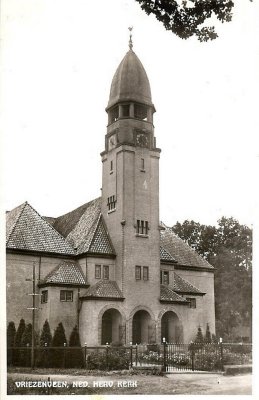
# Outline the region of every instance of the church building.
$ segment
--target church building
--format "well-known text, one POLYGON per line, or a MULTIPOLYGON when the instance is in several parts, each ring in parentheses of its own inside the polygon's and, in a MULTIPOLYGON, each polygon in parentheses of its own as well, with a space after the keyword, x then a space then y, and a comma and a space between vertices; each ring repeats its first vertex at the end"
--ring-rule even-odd
POLYGON ((32 270, 35 265, 35 307, 36 329, 39 333, 47 318, 53 333, 59 322, 63 323, 68 338, 75 324, 79 329, 81 343, 90 346, 112 344, 161 343, 164 337, 170 343, 194 341, 199 325, 204 333, 208 323, 211 333, 215 333, 214 288, 214 268, 159 219, 159 162, 161 151, 157 145, 153 122, 155 107, 152 101, 150 85, 145 69, 134 51, 130 40, 129 50, 117 68, 111 84, 110 95, 106 110, 108 117, 107 133, 104 138, 104 149, 101 154, 102 166, 102 197, 93 200, 66 214, 56 218, 41 216, 27 201, 7 213, 7 322, 14 321, 17 328, 21 317, 27 322, 31 322, 32 297, 26 294, 32 293, 32 270))

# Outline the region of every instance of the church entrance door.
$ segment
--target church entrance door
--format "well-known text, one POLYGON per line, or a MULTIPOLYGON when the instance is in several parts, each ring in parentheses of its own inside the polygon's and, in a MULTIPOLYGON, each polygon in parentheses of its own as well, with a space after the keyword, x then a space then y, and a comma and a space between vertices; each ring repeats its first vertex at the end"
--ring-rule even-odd
POLYGON ((115 309, 110 309, 105 311, 102 317, 102 331, 101 344, 104 345, 108 343, 109 344, 113 343, 114 344, 124 344, 123 341, 123 336, 121 332, 122 330, 122 317, 119 311, 115 309))
POLYGON ((152 322, 150 314, 147 311, 143 310, 139 310, 134 314, 132 324, 132 343, 135 344, 140 344, 149 343, 153 341, 152 338, 153 333, 152 326, 152 322))
POLYGON ((161 320, 161 340, 165 339, 167 343, 176 343, 183 342, 183 333, 182 326, 177 315, 173 311, 169 311, 165 313, 164 313, 161 320))

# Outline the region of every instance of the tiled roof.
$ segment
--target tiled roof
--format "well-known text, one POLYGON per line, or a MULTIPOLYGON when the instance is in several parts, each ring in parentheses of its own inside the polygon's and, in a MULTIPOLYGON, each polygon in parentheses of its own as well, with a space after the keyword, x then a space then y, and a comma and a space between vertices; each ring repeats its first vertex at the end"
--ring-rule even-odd
MULTIPOLYGON (((66 238, 70 234, 73 239, 73 235, 71 235, 75 229, 78 230, 77 226, 79 225, 79 227, 83 225, 85 230, 89 231, 94 222, 98 219, 100 212, 101 198, 97 198, 87 203, 68 213, 57 218, 54 224, 54 228, 59 232, 66 238)), ((74 234, 75 238, 74 237, 75 242, 77 238, 75 232, 74 234)))
POLYGON ((7 249, 27 250, 71 255, 69 254, 74 254, 74 249, 59 233, 26 202, 25 203, 9 212, 7 215, 7 227, 6 231, 7 235, 7 249))
POLYGON ((188 304, 188 303, 185 299, 174 292, 173 288, 167 285, 160 285, 160 300, 163 301, 180 303, 184 304, 188 304))
POLYGON ((71 261, 62 261, 57 267, 46 276, 44 280, 39 283, 42 284, 49 284, 47 283, 53 284, 55 283, 60 284, 83 285, 87 284, 84 276, 80 266, 77 262, 71 261))
POLYGON ((52 217, 43 216, 43 217, 46 221, 52 225, 54 225, 54 224, 56 220, 56 218, 52 217))
POLYGON ((163 248, 177 261, 177 265, 204 268, 214 270, 213 266, 212 266, 194 250, 185 242, 180 238, 169 228, 164 225, 162 226, 165 228, 160 231, 160 243, 163 248))
POLYGON ((77 254, 82 254, 88 252, 113 255, 115 254, 109 235, 101 214, 101 199, 98 198, 90 202, 67 214, 56 219, 54 226, 58 231, 66 237, 68 242, 75 248, 77 249, 77 254))
POLYGON ((108 233, 107 229, 103 220, 102 216, 101 215, 95 232, 89 248, 89 252, 95 253, 99 253, 114 254, 115 252, 111 243, 108 233))
POLYGON ((105 280, 104 280, 99 281, 99 282, 87 289, 85 293, 83 293, 81 297, 86 298, 108 298, 124 300, 122 293, 119 288, 116 282, 115 281, 105 280))
POLYGON ((163 261, 177 262, 166 249, 161 246, 160 247, 160 260, 163 261))
POLYGON ((193 294, 197 294, 202 295, 200 294, 205 294, 198 289, 187 281, 175 273, 174 274, 174 279, 173 290, 178 293, 182 293, 189 294, 187 293, 193 294))

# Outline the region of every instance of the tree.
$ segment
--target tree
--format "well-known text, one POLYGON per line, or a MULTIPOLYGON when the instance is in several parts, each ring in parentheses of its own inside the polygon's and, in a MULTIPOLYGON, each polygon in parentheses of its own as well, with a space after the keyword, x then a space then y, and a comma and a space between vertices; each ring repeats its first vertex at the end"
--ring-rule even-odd
POLYGON ((207 343, 211 343, 212 341, 210 330, 209 325, 207 322, 205 337, 205 342, 207 343))
POLYGON ((60 347, 60 349, 57 348, 51 349, 50 354, 49 360, 51 368, 52 367, 65 367, 66 361, 66 348, 67 342, 65 334, 65 331, 62 323, 60 322, 54 332, 54 333, 51 344, 52 347, 60 347))
POLYGON ((16 331, 15 325, 13 321, 10 321, 7 328, 7 364, 8 366, 12 364, 13 362, 13 358, 14 354, 13 350, 15 337, 16 331))
POLYGON ((15 335, 14 342, 14 347, 20 347, 21 345, 21 340, 23 333, 25 329, 25 323, 24 319, 21 319, 16 333, 15 335))
POLYGON ((181 38, 186 39, 192 36, 196 36, 200 42, 216 39, 218 36, 214 26, 204 26, 203 24, 208 22, 208 21, 212 16, 221 22, 230 22, 232 19, 232 9, 234 5, 234 1, 228 0, 181 0, 177 1, 173 0, 136 0, 147 15, 153 14, 164 26, 166 30, 169 30, 181 38))
POLYGON ((238 221, 233 218, 222 217, 218 222, 218 227, 202 225, 193 221, 184 221, 181 225, 178 221, 171 229, 190 245, 202 256, 210 262, 215 268, 215 301, 216 329, 217 335, 226 339, 234 339, 233 329, 243 325, 251 327, 252 313, 252 230, 245 225, 241 225, 238 221))
POLYGON ((201 327, 199 325, 195 340, 195 344, 196 343, 202 344, 203 342, 204 341, 201 327))
POLYGON ((15 325, 13 321, 10 321, 7 328, 7 348, 9 348, 14 347, 14 343, 16 331, 15 325))
POLYGON ((73 347, 73 349, 68 349, 68 361, 67 365, 72 368, 77 368, 75 367, 82 368, 84 365, 84 357, 83 352, 81 346, 79 334, 77 326, 75 326, 72 331, 69 340, 69 347, 73 347))
POLYGON ((40 346, 50 346, 52 339, 52 337, 48 320, 45 320, 40 337, 40 346))
POLYGON ((67 342, 65 334, 65 331, 62 323, 60 322, 54 332, 54 333, 51 345, 54 347, 64 346, 64 343, 66 346, 67 342))
POLYGON ((32 342, 32 324, 30 323, 28 324, 27 324, 24 330, 23 334, 21 338, 21 347, 30 346, 31 346, 32 342))
POLYGON ((23 347, 23 349, 20 350, 20 364, 23 366, 28 366, 30 365, 31 357, 31 348, 30 350, 32 343, 32 324, 30 323, 28 324, 27 324, 24 330, 23 334, 21 338, 21 347, 23 347), (24 350, 24 347, 29 347, 25 349, 24 350))

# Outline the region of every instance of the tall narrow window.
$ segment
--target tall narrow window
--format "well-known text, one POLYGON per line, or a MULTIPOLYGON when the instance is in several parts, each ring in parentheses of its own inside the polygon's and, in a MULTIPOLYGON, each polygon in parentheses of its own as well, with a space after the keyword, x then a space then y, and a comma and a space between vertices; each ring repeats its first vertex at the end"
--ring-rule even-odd
POLYGON ((108 211, 110 211, 115 210, 116 206, 115 208, 116 204, 115 195, 111 195, 113 196, 108 197, 107 201, 108 211))
POLYGON ((169 271, 161 271, 161 284, 168 285, 169 283, 169 271))
POLYGON ((48 301, 48 290, 43 290, 41 294, 41 303, 47 303, 48 301))
POLYGON ((145 162, 144 158, 141 158, 141 171, 145 171, 145 162))
POLYGON ((136 280, 140 280, 141 278, 141 266, 135 266, 135 278, 136 280))
POLYGON ((143 280, 147 281, 149 278, 149 267, 147 266, 143 266, 143 280))
POLYGON ((109 266, 105 265, 103 267, 103 279, 108 280, 109 280, 109 266))
POLYGON ((95 279, 101 279, 101 265, 95 265, 95 279))
POLYGON ((144 235, 148 235, 148 221, 138 220, 137 219, 137 224, 136 231, 137 229, 137 234, 144 235))
POLYGON ((111 160, 110 163, 110 173, 114 172, 113 171, 113 160, 111 160))

